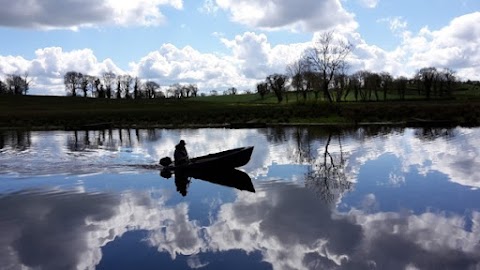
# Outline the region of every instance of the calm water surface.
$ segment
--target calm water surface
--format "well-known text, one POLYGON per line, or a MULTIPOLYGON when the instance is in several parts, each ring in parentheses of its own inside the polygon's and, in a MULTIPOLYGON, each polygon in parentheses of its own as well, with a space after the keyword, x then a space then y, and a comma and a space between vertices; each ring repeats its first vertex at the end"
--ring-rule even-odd
POLYGON ((0 131, 0 269, 480 269, 480 129, 398 129, 384 128, 332 131, 321 128, 281 128, 277 129, 242 129, 132 130, 24 132, 0 131), (160 158, 173 155, 174 145, 181 139, 185 139, 191 157, 242 146, 255 146, 251 161, 237 173, 246 177, 220 175, 228 182, 251 181, 256 192, 224 186, 193 178, 181 185, 172 178, 163 178, 154 166, 160 158))

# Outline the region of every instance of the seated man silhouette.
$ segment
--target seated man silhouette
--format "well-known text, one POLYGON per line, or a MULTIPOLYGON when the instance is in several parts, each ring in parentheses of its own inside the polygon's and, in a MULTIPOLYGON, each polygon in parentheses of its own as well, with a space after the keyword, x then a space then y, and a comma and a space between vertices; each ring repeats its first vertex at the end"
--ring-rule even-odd
POLYGON ((188 153, 185 146, 186 144, 184 140, 180 140, 180 142, 175 146, 174 157, 175 166, 177 166, 187 164, 189 163, 189 160, 188 153))

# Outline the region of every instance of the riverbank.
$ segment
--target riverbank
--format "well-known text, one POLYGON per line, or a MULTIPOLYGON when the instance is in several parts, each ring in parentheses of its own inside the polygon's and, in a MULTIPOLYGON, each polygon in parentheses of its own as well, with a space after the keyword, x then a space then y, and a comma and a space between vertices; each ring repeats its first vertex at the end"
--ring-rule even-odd
POLYGON ((88 129, 121 128, 127 127, 136 128, 157 127, 170 128, 227 127, 233 128, 298 125, 351 126, 362 125, 436 126, 478 126, 480 122, 480 100, 438 100, 434 101, 420 100, 357 103, 351 102, 330 104, 323 102, 276 104, 256 102, 215 102, 198 99, 188 100, 110 100, 64 97, 24 96, 12 97, 3 95, 0 99, 0 129, 88 129))

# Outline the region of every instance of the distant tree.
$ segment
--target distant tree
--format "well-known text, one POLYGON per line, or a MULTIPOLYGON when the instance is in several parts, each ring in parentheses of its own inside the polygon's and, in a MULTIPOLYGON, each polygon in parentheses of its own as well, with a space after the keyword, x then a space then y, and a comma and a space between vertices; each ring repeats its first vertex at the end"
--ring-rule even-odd
POLYGON ((319 74, 316 72, 309 70, 308 71, 304 73, 304 75, 306 82, 307 87, 307 91, 312 92, 314 93, 315 99, 317 102, 319 95, 319 94, 322 90, 322 80, 319 74))
POLYGON ((261 82, 256 85, 258 95, 259 93, 262 99, 264 99, 264 96, 269 93, 269 88, 267 83, 265 82, 261 82))
POLYGON ((236 95, 238 91, 237 88, 233 87, 231 87, 227 89, 227 92, 226 90, 227 95, 236 95))
POLYGON ((89 76, 87 75, 83 75, 83 74, 79 77, 80 83, 80 88, 82 91, 85 98, 88 96, 89 88, 89 76))
POLYGON ((211 96, 217 96, 218 95, 218 91, 216 90, 211 90, 210 93, 211 96))
POLYGON ((75 97, 77 96, 77 89, 81 89, 81 83, 83 76, 83 74, 75 71, 68 71, 64 76, 64 80, 65 88, 68 96, 69 95, 75 97))
POLYGON ((198 88, 196 84, 190 84, 185 87, 187 87, 188 95, 188 96, 195 97, 197 96, 198 92, 198 88))
POLYGON ((380 73, 380 78, 381 82, 380 84, 381 88, 383 91, 383 99, 384 101, 387 100, 387 93, 390 89, 392 86, 393 81, 393 77, 387 72, 384 72, 380 73))
POLYGON ((425 93, 425 97, 430 100, 432 87, 437 77, 438 73, 436 68, 434 67, 427 67, 419 70, 416 75, 417 80, 421 82, 423 85, 425 93))
POLYGON ((156 93, 159 88, 160 90, 160 85, 157 83, 153 81, 147 81, 145 84, 145 88, 146 96, 148 99, 152 99, 156 97, 156 93))
POLYGON ((116 99, 121 99, 122 97, 122 92, 121 88, 122 82, 121 84, 122 78, 121 74, 120 76, 119 74, 116 79, 116 99))
POLYGON ((339 102, 342 101, 342 98, 346 98, 348 95, 348 87, 347 89, 348 81, 348 77, 346 73, 347 68, 345 64, 337 71, 334 77, 333 82, 334 80, 334 85, 335 95, 332 96, 339 102))
POLYGON ((98 98, 102 98, 102 99, 106 98, 106 92, 104 87, 103 84, 101 84, 99 79, 97 79, 98 83, 96 87, 97 87, 98 91, 97 89, 97 96, 98 98))
POLYGON ((345 67, 347 57, 350 53, 353 47, 350 43, 346 43, 338 39, 334 38, 333 32, 326 32, 320 36, 314 47, 306 51, 305 58, 311 67, 311 70, 319 73, 321 80, 323 93, 329 102, 335 101, 329 91, 330 85, 337 71, 345 67))
POLYGON ((133 82, 133 77, 127 74, 125 75, 120 76, 121 84, 121 90, 125 99, 129 99, 131 98, 130 91, 131 86, 133 82))
POLYGON ((136 77, 135 77, 134 81, 133 96, 134 99, 137 99, 141 97, 141 92, 142 84, 140 78, 136 77))
POLYGON ((271 91, 275 93, 276 96, 279 104, 283 101, 283 94, 285 91, 285 85, 287 80, 287 76, 282 74, 273 74, 268 76, 267 75, 266 82, 268 87, 271 91))
POLYGON ((174 98, 180 99, 182 98, 184 94, 182 85, 178 84, 180 83, 176 83, 171 85, 170 84, 169 90, 168 90, 174 98))
POLYGON ((350 90, 348 91, 352 91, 353 89, 355 101, 358 101, 360 96, 361 99, 361 81, 362 77, 360 72, 355 72, 349 76, 349 80, 348 87, 350 90))
POLYGON ((112 88, 114 81, 115 83, 116 75, 112 72, 104 72, 102 76, 103 84, 105 88, 105 94, 106 98, 110 99, 113 97, 113 93, 112 88))
POLYGON ((364 86, 367 90, 369 94, 367 99, 371 100, 371 96, 372 92, 374 93, 376 102, 380 100, 379 99, 378 91, 380 87, 381 81, 379 74, 372 72, 365 72, 364 75, 364 86))
POLYGON ((401 76, 393 81, 393 83, 401 100, 404 100, 406 92, 408 80, 406 77, 401 76))
POLYGON ((307 97, 308 89, 306 83, 305 74, 308 70, 308 63, 304 58, 300 58, 287 66, 287 73, 291 80, 291 84, 293 88, 294 88, 296 92, 297 100, 298 102, 298 94, 301 93, 304 101, 306 101, 307 97))
POLYGON ((438 72, 438 79, 443 87, 440 87, 440 95, 443 95, 445 92, 447 96, 451 96, 453 92, 454 84, 455 86, 456 80, 455 71, 451 69, 447 68, 444 69, 439 71, 438 72))
POLYGON ((8 92, 7 84, 0 80, 0 95, 5 94, 9 93, 8 92))

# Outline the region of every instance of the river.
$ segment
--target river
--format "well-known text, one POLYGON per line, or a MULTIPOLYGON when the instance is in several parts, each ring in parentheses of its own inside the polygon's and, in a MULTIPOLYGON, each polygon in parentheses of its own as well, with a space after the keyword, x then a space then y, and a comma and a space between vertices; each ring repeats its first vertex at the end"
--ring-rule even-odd
POLYGON ((91 131, 0 131, 0 269, 480 269, 480 128, 427 128, 411 129, 384 127, 333 130, 319 127, 284 127, 255 129, 122 129, 91 131), (243 146, 255 146, 250 162, 239 169, 255 190, 242 190, 193 178, 180 187, 176 179, 162 177, 156 165, 161 157, 172 156, 174 148, 180 139, 186 140, 189 156, 197 156, 243 146))

